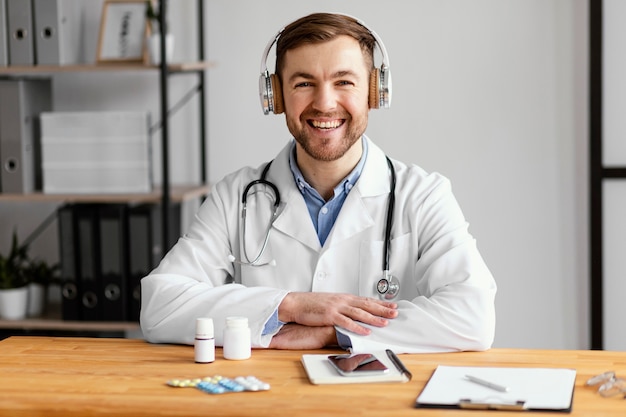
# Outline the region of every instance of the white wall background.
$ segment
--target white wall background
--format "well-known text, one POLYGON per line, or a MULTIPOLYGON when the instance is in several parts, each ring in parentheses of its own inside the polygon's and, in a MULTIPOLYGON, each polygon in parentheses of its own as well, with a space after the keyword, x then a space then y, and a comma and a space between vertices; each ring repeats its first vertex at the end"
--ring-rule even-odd
MULTIPOLYGON (((498 282, 496 347, 581 348, 588 347, 587 174, 587 8, 585 0, 391 0, 384 3, 369 0, 319 1, 311 4, 286 0, 206 0, 207 56, 218 65, 208 72, 209 181, 215 181, 242 165, 257 165, 272 158, 289 136, 282 116, 262 116, 258 98, 258 79, 261 54, 268 40, 285 24, 313 11, 339 11, 359 17, 380 35, 389 51, 394 88, 392 109, 372 111, 368 133, 391 156, 448 175, 481 251, 498 282)), ((58 109, 157 108, 155 77, 144 74, 75 74, 58 76, 55 82, 55 104, 58 109)), ((173 118, 172 157, 175 183, 197 179, 195 124, 198 115, 192 110, 173 118)), ((176 59, 193 57, 195 42, 190 41, 196 26, 190 1, 171 1, 170 21, 177 40, 176 59)), ((39 206, 1 203, 0 208, 0 236, 7 236, 16 222, 25 235, 47 211, 39 206), (34 220, 22 221, 25 210, 34 220)), ((171 89, 179 97, 193 80, 177 76, 171 89)), ((91 14, 97 25, 99 6, 91 14)), ((9 245, 2 240, 0 251, 9 245)))

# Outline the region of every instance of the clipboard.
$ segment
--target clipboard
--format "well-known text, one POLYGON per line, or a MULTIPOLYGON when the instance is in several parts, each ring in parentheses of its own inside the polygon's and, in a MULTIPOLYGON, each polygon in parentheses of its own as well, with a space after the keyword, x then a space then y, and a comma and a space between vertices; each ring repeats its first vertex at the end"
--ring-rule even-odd
POLYGON ((576 373, 576 369, 556 368, 519 368, 446 366, 440 365, 434 371, 423 390, 418 396, 415 403, 415 408, 450 408, 496 410, 537 411, 571 412, 576 373), (468 375, 482 381, 487 381, 490 383, 478 383, 469 379, 468 375))

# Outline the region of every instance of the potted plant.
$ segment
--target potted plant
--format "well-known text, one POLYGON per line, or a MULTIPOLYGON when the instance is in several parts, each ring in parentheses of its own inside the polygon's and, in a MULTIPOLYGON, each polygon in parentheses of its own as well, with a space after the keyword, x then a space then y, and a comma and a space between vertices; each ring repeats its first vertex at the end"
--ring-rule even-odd
POLYGON ((152 0, 147 0, 146 16, 148 21, 149 34, 148 42, 148 46, 150 61, 151 65, 159 65, 161 61, 161 32, 160 27, 162 21, 164 25, 165 40, 166 56, 166 62, 171 62, 174 48, 174 36, 169 31, 165 19, 161 19, 158 1, 152 0))
POLYGON ((28 282, 28 297, 27 316, 32 317, 40 316, 45 310, 47 299, 49 285, 58 281, 58 273, 60 270, 59 264, 55 264, 51 265, 46 261, 39 259, 32 259, 28 258, 24 270, 24 274, 28 282))
POLYGON ((28 294, 28 280, 25 273, 25 266, 27 262, 27 247, 18 245, 17 233, 14 230, 13 235, 11 248, 7 256, 0 254, 0 318, 9 319, 21 319, 25 317, 27 312, 28 294))

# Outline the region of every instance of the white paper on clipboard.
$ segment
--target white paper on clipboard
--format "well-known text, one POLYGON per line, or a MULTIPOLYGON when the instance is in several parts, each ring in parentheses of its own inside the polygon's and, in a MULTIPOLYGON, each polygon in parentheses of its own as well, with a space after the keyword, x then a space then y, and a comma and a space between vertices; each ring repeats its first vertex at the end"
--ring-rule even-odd
POLYGON ((522 368, 445 366, 440 365, 436 369, 422 391, 416 399, 416 407, 460 407, 464 404, 472 404, 479 408, 492 408, 496 409, 502 406, 520 404, 520 409, 534 410, 571 411, 572 400, 576 373, 575 369, 555 368, 522 368), (507 392, 501 392, 469 380, 467 374, 508 388, 507 392))

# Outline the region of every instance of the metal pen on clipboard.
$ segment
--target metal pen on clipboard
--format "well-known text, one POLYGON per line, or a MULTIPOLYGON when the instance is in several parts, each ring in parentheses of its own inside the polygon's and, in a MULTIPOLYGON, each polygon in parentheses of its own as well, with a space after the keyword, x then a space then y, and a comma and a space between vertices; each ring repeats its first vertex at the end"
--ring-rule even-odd
POLYGON ((466 378, 470 381, 478 384, 492 389, 501 392, 507 392, 509 391, 509 387, 508 387, 479 378, 475 376, 469 375, 465 375, 466 378))

